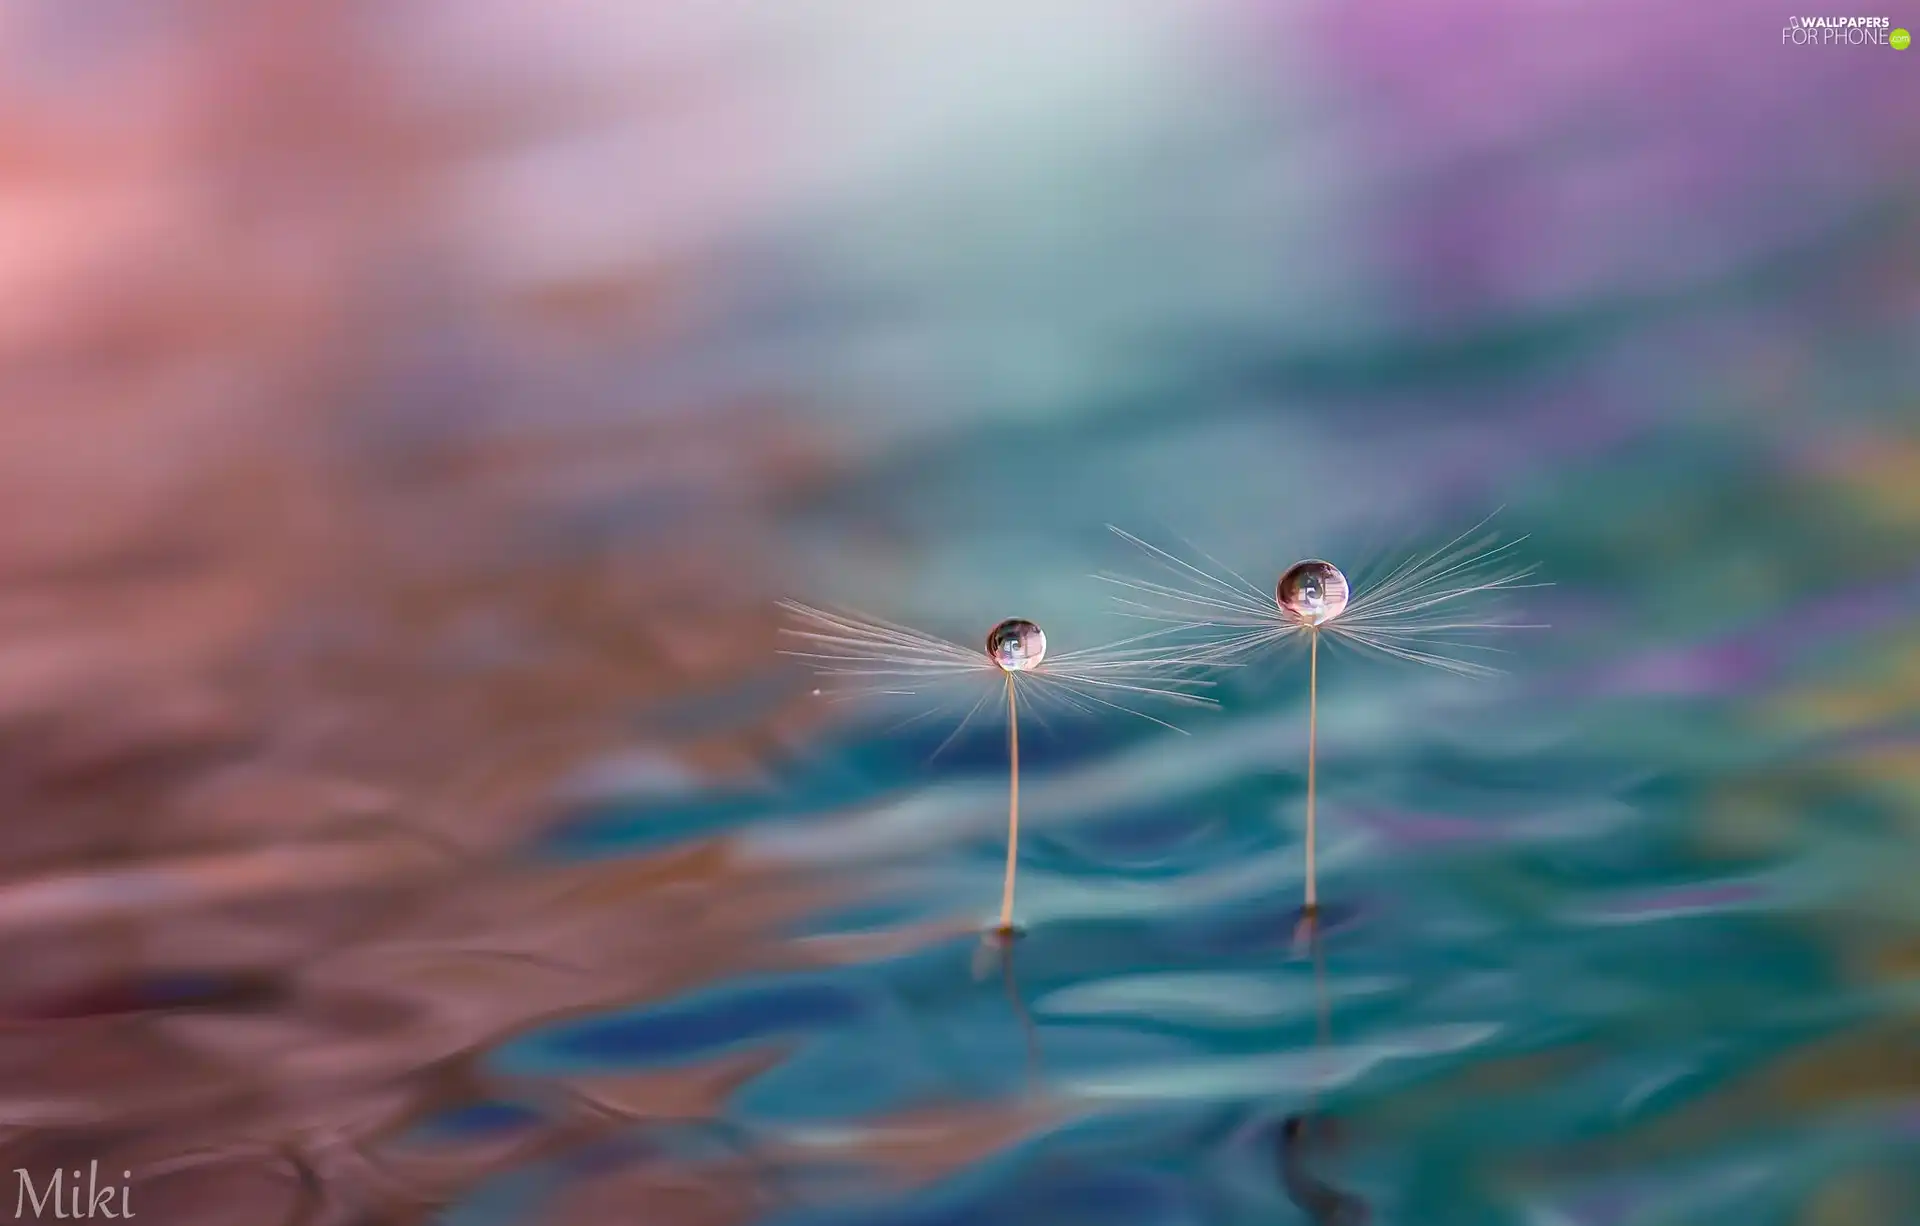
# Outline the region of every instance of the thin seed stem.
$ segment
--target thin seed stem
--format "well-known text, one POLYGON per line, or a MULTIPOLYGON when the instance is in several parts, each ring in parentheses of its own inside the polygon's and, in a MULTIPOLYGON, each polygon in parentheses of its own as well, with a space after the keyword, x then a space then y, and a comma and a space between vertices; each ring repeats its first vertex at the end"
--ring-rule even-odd
POLYGON ((1011 932, 1018 849, 1019 821, 1019 762, 1016 696, 1013 677, 1010 673, 1006 679, 1009 734, 1010 787, 1009 800, 1009 834, 1000 925, 1001 930, 1011 932))
POLYGON ((1318 638, 1317 627, 1310 627, 1309 743, 1306 806, 1305 911, 1310 915, 1317 910, 1316 857, 1316 820, 1315 816, 1317 737, 1317 658, 1318 638))

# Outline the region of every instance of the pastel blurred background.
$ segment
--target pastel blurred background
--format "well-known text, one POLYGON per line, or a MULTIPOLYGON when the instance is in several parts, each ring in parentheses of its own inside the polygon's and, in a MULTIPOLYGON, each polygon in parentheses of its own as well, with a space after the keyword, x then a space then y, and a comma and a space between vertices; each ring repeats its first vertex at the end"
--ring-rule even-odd
POLYGON ((534 0, 10 0, 0 11, 0 1212, 17 1209, 17 1177, 98 1166, 149 1224, 1356 1223, 1544 1226, 1891 1226, 1920 1218, 1920 50, 1783 44, 1789 12, 1745 3, 1237 0, 535 4, 534 0), (780 597, 846 605, 970 642, 1013 613, 1088 643, 1128 632, 1092 572, 1132 562, 1103 525, 1187 539, 1256 578, 1304 557, 1429 549, 1492 511, 1549 578, 1497 681, 1343 662, 1322 674, 1321 887, 1333 904, 1318 966, 1290 943, 1302 872, 1304 693, 1297 667, 1234 683, 1179 736, 1118 714, 1066 724, 1025 746, 1024 941, 983 959, 1004 848, 1004 744, 991 726, 932 756, 946 728, 821 704, 777 636, 780 597), (1300 1115, 1339 1125, 1303 1159, 1282 1136, 1300 1115))

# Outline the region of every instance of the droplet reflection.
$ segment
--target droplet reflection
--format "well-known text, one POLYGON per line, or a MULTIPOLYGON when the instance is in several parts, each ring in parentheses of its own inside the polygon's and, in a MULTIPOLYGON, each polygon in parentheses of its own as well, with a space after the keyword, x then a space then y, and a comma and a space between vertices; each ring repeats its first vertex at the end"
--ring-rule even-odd
POLYGON ((1277 602, 1282 611, 1307 626, 1318 626, 1336 618, 1348 605, 1351 591, 1346 576, 1333 564, 1319 560, 1305 560, 1295 564, 1282 575, 1276 590, 1277 602))
POLYGON ((1006 620, 996 625, 987 637, 986 650, 988 655, 998 667, 1008 672, 1028 671, 1037 667, 1043 660, 1046 650, 1046 638, 1040 627, 1032 621, 1017 618, 1006 620))

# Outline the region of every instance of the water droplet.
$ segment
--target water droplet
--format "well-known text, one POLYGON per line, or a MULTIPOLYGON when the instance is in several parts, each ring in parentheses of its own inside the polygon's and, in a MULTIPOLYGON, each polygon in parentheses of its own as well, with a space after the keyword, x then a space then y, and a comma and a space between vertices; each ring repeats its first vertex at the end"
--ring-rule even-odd
POLYGON ((1349 581, 1341 571, 1330 563, 1316 559, 1297 562, 1283 574, 1276 588, 1277 601, 1282 611, 1307 626, 1318 626, 1334 619, 1347 607, 1350 595, 1349 581))
POLYGON ((1046 638, 1040 627, 1031 621, 1016 618, 1002 621, 988 634, 986 645, 987 654, 998 667, 1008 672, 1028 671, 1037 667, 1044 658, 1046 650, 1046 638))

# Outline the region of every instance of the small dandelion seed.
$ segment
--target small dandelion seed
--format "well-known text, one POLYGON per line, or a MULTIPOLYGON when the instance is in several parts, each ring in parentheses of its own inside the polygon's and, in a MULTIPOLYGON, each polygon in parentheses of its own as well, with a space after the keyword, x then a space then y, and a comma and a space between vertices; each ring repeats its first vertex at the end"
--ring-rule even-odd
POLYGON ((1212 707, 1214 700, 1199 693, 1213 683, 1190 677, 1195 661, 1162 629, 1099 647, 1050 655, 1047 636, 1036 622, 1016 617, 999 622, 987 635, 982 651, 875 618, 787 601, 781 605, 794 623, 781 631, 802 645, 782 653, 809 662, 822 677, 852 685, 832 697, 851 699, 885 696, 935 700, 936 705, 903 722, 911 723, 957 709, 965 712, 934 753, 936 757, 984 710, 1000 709, 994 699, 1004 692, 1009 758, 1009 828, 1007 865, 999 929, 1011 933, 1018 842, 1019 718, 1023 706, 1044 724, 1046 711, 1084 716, 1118 710, 1176 731, 1182 730, 1138 706, 1149 701, 1212 707))

